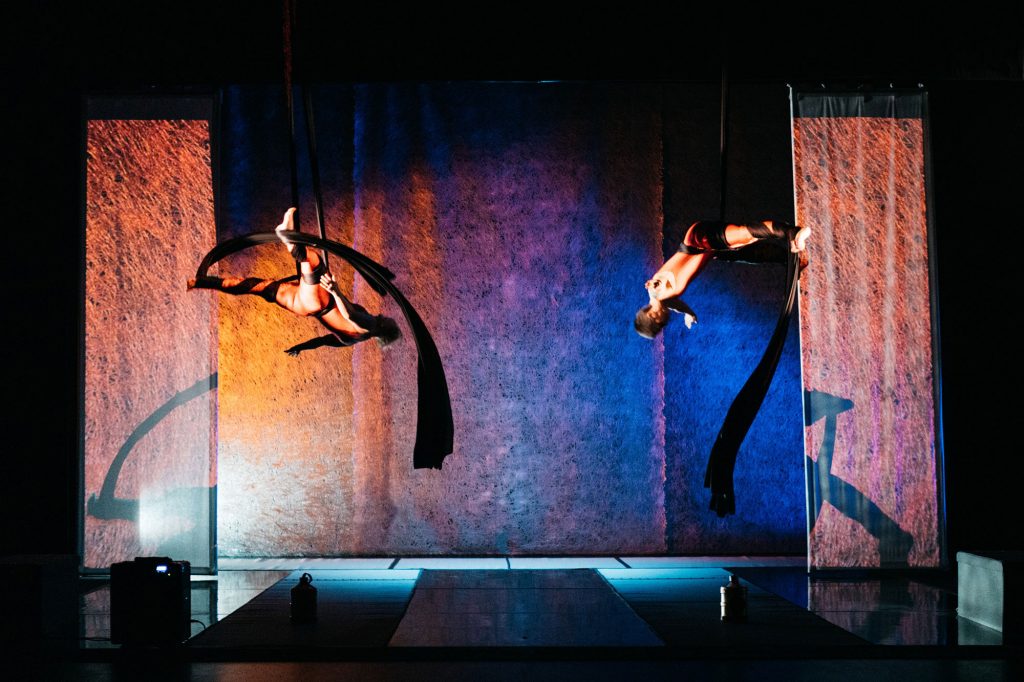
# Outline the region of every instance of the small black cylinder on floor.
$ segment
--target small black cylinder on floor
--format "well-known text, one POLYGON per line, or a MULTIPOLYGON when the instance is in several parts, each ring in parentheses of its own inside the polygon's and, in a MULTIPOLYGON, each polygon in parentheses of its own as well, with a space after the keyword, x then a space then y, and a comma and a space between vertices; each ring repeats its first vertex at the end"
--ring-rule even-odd
POLYGON ((731 575, 728 584, 720 589, 721 595, 721 622, 747 622, 747 588, 740 584, 737 576, 731 575))
POLYGON ((317 589, 311 585, 312 577, 309 573, 303 573, 298 584, 291 591, 291 618, 294 623, 315 622, 317 614, 317 589))

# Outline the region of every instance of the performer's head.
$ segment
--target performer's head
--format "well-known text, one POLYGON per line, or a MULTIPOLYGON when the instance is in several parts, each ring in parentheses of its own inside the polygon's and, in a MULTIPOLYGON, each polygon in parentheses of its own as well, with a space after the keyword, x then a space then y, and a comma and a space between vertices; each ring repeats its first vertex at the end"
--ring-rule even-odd
POLYGON ((638 310, 634 322, 634 327, 639 334, 644 337, 650 339, 655 339, 669 321, 669 311, 664 305, 659 305, 653 306, 649 303, 638 310))
POLYGON ((401 337, 401 333, 400 329, 394 319, 383 316, 377 316, 375 327, 372 332, 381 347, 386 347, 401 337))

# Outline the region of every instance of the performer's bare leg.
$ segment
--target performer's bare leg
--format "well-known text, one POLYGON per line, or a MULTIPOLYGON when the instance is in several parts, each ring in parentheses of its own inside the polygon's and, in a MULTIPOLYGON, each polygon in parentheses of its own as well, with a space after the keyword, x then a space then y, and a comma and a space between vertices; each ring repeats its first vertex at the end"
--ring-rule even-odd
POLYGON ((188 280, 187 289, 209 289, 232 295, 255 295, 269 302, 275 303, 281 307, 292 312, 297 312, 294 307, 298 294, 298 284, 290 278, 275 280, 250 277, 245 278, 229 276, 225 277, 207 276, 198 280, 194 278, 188 280))
MULTIPOLYGON (((711 257, 710 253, 698 253, 690 254, 679 252, 671 257, 652 277, 645 285, 654 300, 661 301, 681 295, 711 257)), ((728 248, 737 248, 750 245, 762 238, 754 236, 747 226, 730 224, 725 227, 724 236, 728 248)), ((794 252, 804 251, 811 232, 809 227, 802 227, 790 241, 790 249, 794 252)), ((692 247, 702 246, 694 236, 694 225, 688 229, 683 241, 685 245, 692 247)), ((768 230, 773 230, 773 221, 763 221, 768 230)))
MULTIPOLYGON (((301 279, 297 282, 290 278, 279 280, 233 277, 218 277, 208 276, 200 280, 192 279, 188 282, 188 289, 197 288, 210 289, 233 295, 256 295, 297 315, 308 316, 324 310, 329 305, 330 295, 320 287, 319 282, 309 283, 301 279)), ((301 248, 302 259, 299 263, 300 273, 307 276, 306 279, 312 279, 320 262, 319 254, 314 250, 289 243, 281 238, 290 253, 294 253, 297 248, 301 248)), ((279 233, 294 230, 294 208, 290 208, 285 214, 281 224, 275 229, 279 233)))
MULTIPOLYGON (((286 307, 293 312, 299 315, 309 315, 317 313, 325 309, 330 301, 330 294, 320 286, 318 269, 321 263, 320 257, 315 249, 308 249, 303 246, 289 243, 282 236, 282 240, 290 254, 295 254, 298 248, 302 259, 298 259, 301 277, 294 292, 294 297, 286 307)), ((279 235, 294 230, 294 216, 295 208, 289 208, 284 215, 282 222, 274 229, 279 235)))

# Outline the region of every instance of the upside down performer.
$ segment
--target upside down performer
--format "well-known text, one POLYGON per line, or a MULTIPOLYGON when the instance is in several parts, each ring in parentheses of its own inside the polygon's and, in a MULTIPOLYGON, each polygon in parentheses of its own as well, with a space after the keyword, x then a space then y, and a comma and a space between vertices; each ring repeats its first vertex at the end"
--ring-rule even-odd
POLYGON ((291 243, 284 238, 294 230, 294 207, 285 212, 284 220, 275 230, 298 265, 300 273, 298 280, 294 277, 275 280, 254 278, 202 276, 189 280, 188 287, 214 290, 233 295, 256 295, 297 315, 313 317, 330 332, 288 348, 285 352, 294 357, 303 351, 326 346, 343 348, 374 337, 383 348, 399 338, 400 332, 394 320, 388 317, 372 315, 363 307, 348 300, 315 249, 307 249, 305 245, 291 243))
POLYGON ((413 468, 441 468, 444 457, 453 451, 453 422, 450 398, 443 366, 436 345, 421 317, 393 282, 395 275, 385 267, 346 245, 294 230, 294 208, 289 210, 275 232, 257 232, 234 238, 218 244, 204 257, 188 287, 210 289, 234 295, 253 294, 300 316, 314 316, 330 333, 294 346, 285 351, 292 355, 321 346, 346 347, 373 337, 386 346, 400 336, 395 320, 381 316, 375 316, 346 298, 314 249, 318 249, 342 259, 351 265, 378 294, 390 296, 397 303, 411 330, 417 351, 417 377, 418 391, 416 440, 413 452, 413 468), (208 275, 209 268, 225 257, 256 245, 282 241, 298 262, 300 275, 277 280, 216 277, 208 275))
POLYGON ((714 221, 699 221, 689 228, 678 251, 644 284, 650 301, 638 311, 634 321, 637 332, 648 338, 655 338, 668 323, 671 310, 682 314, 687 328, 696 321, 696 315, 680 298, 694 278, 712 258, 750 262, 778 261, 783 253, 787 271, 786 292, 779 318, 764 355, 732 403, 710 453, 704 484, 711 492, 710 508, 721 517, 735 512, 733 478, 736 456, 768 390, 781 354, 795 300, 799 271, 805 264, 806 244, 811 232, 809 228, 792 225, 779 221, 767 221, 743 225, 714 221), (789 249, 778 249, 785 243, 789 249))

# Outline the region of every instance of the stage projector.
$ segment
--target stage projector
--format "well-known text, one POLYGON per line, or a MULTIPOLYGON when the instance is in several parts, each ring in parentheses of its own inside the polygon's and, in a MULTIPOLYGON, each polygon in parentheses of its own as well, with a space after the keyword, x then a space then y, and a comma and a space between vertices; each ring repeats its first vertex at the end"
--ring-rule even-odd
POLYGON ((169 645, 181 643, 190 637, 190 564, 186 561, 174 561, 167 557, 137 557, 134 561, 116 563, 111 566, 111 642, 129 645, 169 645))

